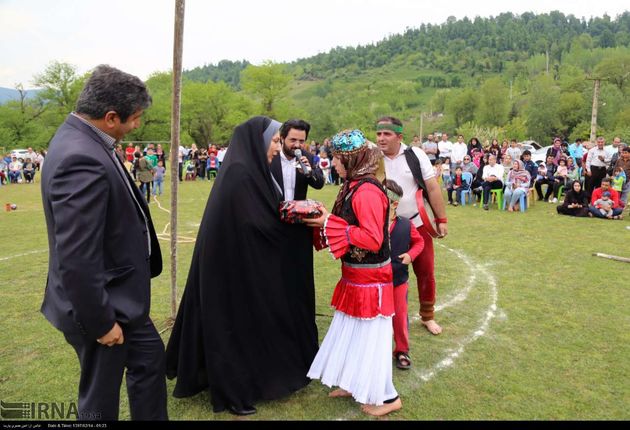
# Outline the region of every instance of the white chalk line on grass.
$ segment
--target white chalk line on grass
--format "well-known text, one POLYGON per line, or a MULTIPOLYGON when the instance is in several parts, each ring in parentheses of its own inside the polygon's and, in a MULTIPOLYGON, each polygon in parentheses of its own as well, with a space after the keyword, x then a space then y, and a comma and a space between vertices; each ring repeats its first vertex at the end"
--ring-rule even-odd
MULTIPOLYGON (((170 241, 171 239, 170 235, 168 232, 170 225, 169 221, 165 226, 162 232, 157 234, 158 239, 165 241, 170 241)), ((177 240, 178 243, 193 243, 197 240, 194 238, 178 235, 177 240)), ((172 212, 171 211, 161 206, 160 202, 154 194, 153 198, 157 205, 159 209, 163 210, 169 214, 172 212)))
MULTIPOLYGON (((438 312, 455 305, 465 300, 476 283, 477 277, 475 269, 470 259, 464 254, 456 250, 451 249, 439 243, 438 245, 448 250, 453 253, 465 263, 469 270, 470 274, 465 287, 458 292, 455 296, 449 298, 442 304, 435 305, 435 311, 438 312)), ((410 318, 411 321, 416 321, 420 319, 420 315, 415 315, 410 318)))
POLYGON ((4 261, 12 259, 26 256, 41 253, 48 252, 48 249, 44 249, 42 250, 37 250, 19 254, 14 255, 6 257, 0 257, 0 261, 4 261))
MULTIPOLYGON (((421 370, 412 369, 414 372, 422 381, 427 382, 433 378, 437 373, 446 369, 452 366, 455 360, 459 358, 464 352, 466 346, 485 335, 489 327, 490 323, 497 315, 497 310, 498 292, 496 279, 489 270, 487 265, 477 264, 473 264, 471 260, 462 253, 451 249, 445 246, 439 245, 454 253, 475 273, 480 273, 487 280, 490 290, 491 302, 484 315, 479 326, 475 329, 473 333, 459 342, 455 349, 451 351, 448 355, 429 369, 421 370)), ((459 293, 453 300, 462 301, 457 299, 460 295, 459 293)))

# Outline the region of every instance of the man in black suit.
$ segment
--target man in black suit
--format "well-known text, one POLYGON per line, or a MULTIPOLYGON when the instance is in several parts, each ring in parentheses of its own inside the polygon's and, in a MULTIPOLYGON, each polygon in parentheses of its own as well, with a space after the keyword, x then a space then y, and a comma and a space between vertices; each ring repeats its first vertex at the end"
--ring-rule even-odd
POLYGON ((152 102, 144 84, 139 78, 102 64, 96 68, 86 83, 78 100, 76 109, 59 128, 50 145, 42 175, 42 196, 49 240, 49 270, 42 312, 53 325, 60 330, 78 355, 81 371, 79 387, 79 419, 118 420, 120 387, 125 369, 131 416, 134 420, 167 420, 164 344, 150 318, 150 279, 160 274, 162 269, 161 253, 147 204, 114 151, 115 144, 139 126, 142 113, 152 102))
POLYGON ((280 134, 282 145, 282 150, 280 154, 273 159, 270 167, 273 175, 283 192, 283 200, 303 200, 307 198, 307 189, 309 185, 316 189, 321 189, 324 185, 324 180, 323 173, 318 166, 313 166, 313 158, 309 151, 304 151, 304 144, 307 138, 310 130, 310 126, 307 122, 297 119, 292 119, 284 123, 280 129, 280 134), (307 171, 304 171, 297 159, 295 152, 298 148, 302 153, 300 160, 307 171))

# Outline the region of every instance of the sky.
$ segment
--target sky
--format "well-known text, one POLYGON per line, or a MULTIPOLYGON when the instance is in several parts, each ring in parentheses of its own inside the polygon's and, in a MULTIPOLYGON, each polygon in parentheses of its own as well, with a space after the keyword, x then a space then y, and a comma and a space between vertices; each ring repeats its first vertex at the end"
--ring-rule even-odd
MULTIPOLYGON (((458 18, 490 17, 505 12, 520 14, 524 12, 544 13, 554 10, 586 19, 607 14, 613 18, 630 8, 629 0, 475 0, 428 1, 423 0, 267 0, 186 0, 183 63, 185 70, 226 59, 235 61, 244 59, 258 65, 265 61, 286 62, 328 51, 332 48, 370 44, 424 23, 441 24, 450 16, 458 18)), ((14 88, 18 82, 31 89, 34 75, 43 72, 50 61, 70 62, 81 75, 104 62, 146 80, 153 72, 170 70, 172 66, 174 14, 174 0, 0 0, 0 87, 14 88)))

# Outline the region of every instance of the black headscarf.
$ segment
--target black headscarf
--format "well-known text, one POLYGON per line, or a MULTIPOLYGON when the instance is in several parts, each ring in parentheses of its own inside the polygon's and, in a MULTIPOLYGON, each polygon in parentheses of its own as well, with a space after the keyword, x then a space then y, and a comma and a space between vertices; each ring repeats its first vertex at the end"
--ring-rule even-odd
POLYGON ((580 190, 578 193, 574 189, 574 185, 577 181, 581 186, 581 181, 576 180, 571 183, 570 188, 566 193, 565 198, 563 204, 564 206, 568 206, 570 204, 579 204, 587 207, 589 201, 588 197, 582 186, 580 190))
MULTIPOLYGON (((177 317, 167 348, 167 377, 177 379, 174 397, 192 396, 209 387, 215 413, 231 405, 239 409, 252 405, 258 400, 280 398, 306 385, 309 381, 306 374, 317 351, 317 330, 315 324, 312 255, 310 275, 302 273, 307 269, 291 264, 299 245, 294 247, 295 227, 280 222, 278 208, 280 199, 270 172, 266 154, 268 145, 262 136, 273 121, 265 117, 255 117, 236 127, 231 142, 208 201, 198 235, 186 286, 177 317)), ((308 231, 303 225, 300 231, 305 237, 308 231)))

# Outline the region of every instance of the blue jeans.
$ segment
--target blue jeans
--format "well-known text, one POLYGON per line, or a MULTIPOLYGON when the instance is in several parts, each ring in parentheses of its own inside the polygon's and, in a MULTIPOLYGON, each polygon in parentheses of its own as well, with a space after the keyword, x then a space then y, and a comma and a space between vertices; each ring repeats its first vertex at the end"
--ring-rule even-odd
POLYGON ((163 178, 155 178, 153 182, 153 190, 152 194, 155 195, 161 195, 163 191, 163 178), (158 191, 159 188, 159 193, 158 191))
MULTIPOLYGON (((601 213, 599 209, 591 205, 589 205, 589 212, 594 216, 600 218, 606 218, 606 216, 601 213)), ((612 216, 617 216, 622 214, 623 210, 623 208, 614 208, 612 211, 612 216)))
POLYGON ((513 190, 509 187, 506 187, 504 191, 504 200, 506 201, 509 208, 513 208, 515 204, 519 201, 521 195, 526 195, 527 191, 520 187, 513 190))

